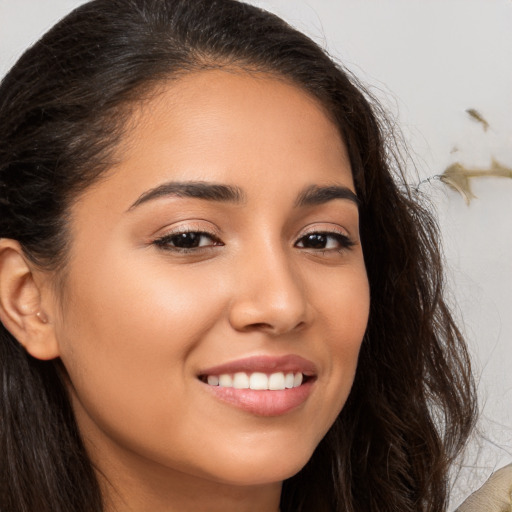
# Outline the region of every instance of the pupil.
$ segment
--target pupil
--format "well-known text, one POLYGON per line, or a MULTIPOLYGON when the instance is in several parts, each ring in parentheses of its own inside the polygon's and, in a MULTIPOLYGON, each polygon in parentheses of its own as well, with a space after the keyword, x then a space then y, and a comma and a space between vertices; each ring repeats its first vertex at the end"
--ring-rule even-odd
POLYGON ((198 247, 201 235, 197 233, 183 233, 178 235, 177 235, 174 241, 174 246, 182 248, 191 248, 198 247))
POLYGON ((324 248, 326 244, 326 239, 327 239, 326 235, 316 233, 318 234, 311 234, 306 237, 307 246, 313 248, 324 248))

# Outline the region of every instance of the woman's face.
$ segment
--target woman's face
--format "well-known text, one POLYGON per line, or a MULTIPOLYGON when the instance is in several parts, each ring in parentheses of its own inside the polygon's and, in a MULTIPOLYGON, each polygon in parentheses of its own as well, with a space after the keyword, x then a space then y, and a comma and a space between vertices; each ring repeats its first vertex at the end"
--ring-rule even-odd
POLYGON ((168 85, 134 114, 130 131, 118 149, 119 162, 103 180, 88 189, 71 208, 70 225, 72 239, 66 276, 52 320, 63 363, 69 375, 69 386, 77 421, 93 460, 108 477, 109 467, 121 471, 157 471, 237 485, 254 485, 281 481, 300 470, 343 407, 352 384, 369 309, 368 284, 359 237, 358 213, 348 156, 338 131, 316 100, 294 86, 267 76, 217 70, 192 74, 168 85))

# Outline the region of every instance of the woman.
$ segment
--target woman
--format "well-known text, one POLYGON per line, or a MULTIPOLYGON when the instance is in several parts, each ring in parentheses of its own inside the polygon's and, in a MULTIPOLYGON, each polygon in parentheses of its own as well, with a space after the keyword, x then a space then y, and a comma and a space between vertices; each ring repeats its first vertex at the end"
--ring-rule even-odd
POLYGON ((401 176, 374 109, 355 81, 310 40, 270 14, 234 0, 94 0, 70 14, 24 55, 4 80, 0 90, 0 297, 2 388, 1 458, 2 511, 319 511, 440 511, 446 507, 449 467, 463 446, 474 420, 475 402, 466 347, 445 304, 436 224, 395 180, 401 176))

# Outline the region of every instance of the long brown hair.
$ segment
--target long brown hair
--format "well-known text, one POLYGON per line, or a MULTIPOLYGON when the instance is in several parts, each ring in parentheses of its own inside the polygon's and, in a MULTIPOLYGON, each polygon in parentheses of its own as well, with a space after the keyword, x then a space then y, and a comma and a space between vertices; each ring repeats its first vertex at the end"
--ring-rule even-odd
MULTIPOLYGON (((95 0, 75 10, 25 53, 0 85, 0 237, 19 240, 27 256, 43 267, 65 268, 67 243, 67 211, 74 198, 111 166, 111 151, 121 136, 133 102, 142 98, 161 81, 200 69, 233 66, 272 74, 292 82, 320 100, 335 121, 348 148, 360 205, 361 235, 371 292, 371 313, 354 384, 348 402, 306 466, 283 484, 281 512, 320 511, 367 512, 439 512, 446 508, 449 467, 462 448, 475 419, 475 399, 466 347, 443 298, 443 281, 438 230, 430 213, 416 201, 403 182, 400 160, 395 158, 377 107, 355 80, 316 44, 272 14, 234 0, 95 0)), ((59 361, 37 361, 28 355, 0 324, 0 511, 7 512, 102 512, 102 499, 96 477, 81 441, 62 379, 59 361)))

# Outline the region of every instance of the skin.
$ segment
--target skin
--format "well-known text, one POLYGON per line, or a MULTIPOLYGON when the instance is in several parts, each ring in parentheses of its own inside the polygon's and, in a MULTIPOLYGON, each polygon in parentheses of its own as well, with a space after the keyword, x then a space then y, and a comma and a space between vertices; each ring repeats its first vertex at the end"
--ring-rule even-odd
POLYGON ((359 234, 357 205, 349 199, 339 198, 299 207, 296 200, 308 186, 339 186, 355 191, 346 148, 336 128, 317 101, 297 87, 268 76, 218 70, 192 74, 166 85, 134 113, 130 130, 118 150, 119 162, 103 180, 88 189, 71 207, 70 228, 72 242, 63 286, 57 294, 51 284, 40 283, 45 329, 51 329, 56 353, 67 370, 73 406, 87 449, 98 470, 109 511, 278 511, 281 482, 299 471, 342 409, 352 384, 369 311, 369 291, 359 234), (315 363, 317 377, 305 402, 288 413, 268 417, 252 413, 217 399, 197 377, 202 369, 252 356, 296 354, 315 363), (143 195, 168 181, 226 184, 243 193, 242 201, 215 201, 167 194, 141 201, 143 195), (172 245, 176 238, 154 242, 176 232, 206 232, 199 247, 181 253, 172 245), (307 234, 328 231, 324 248, 312 247, 307 234))

